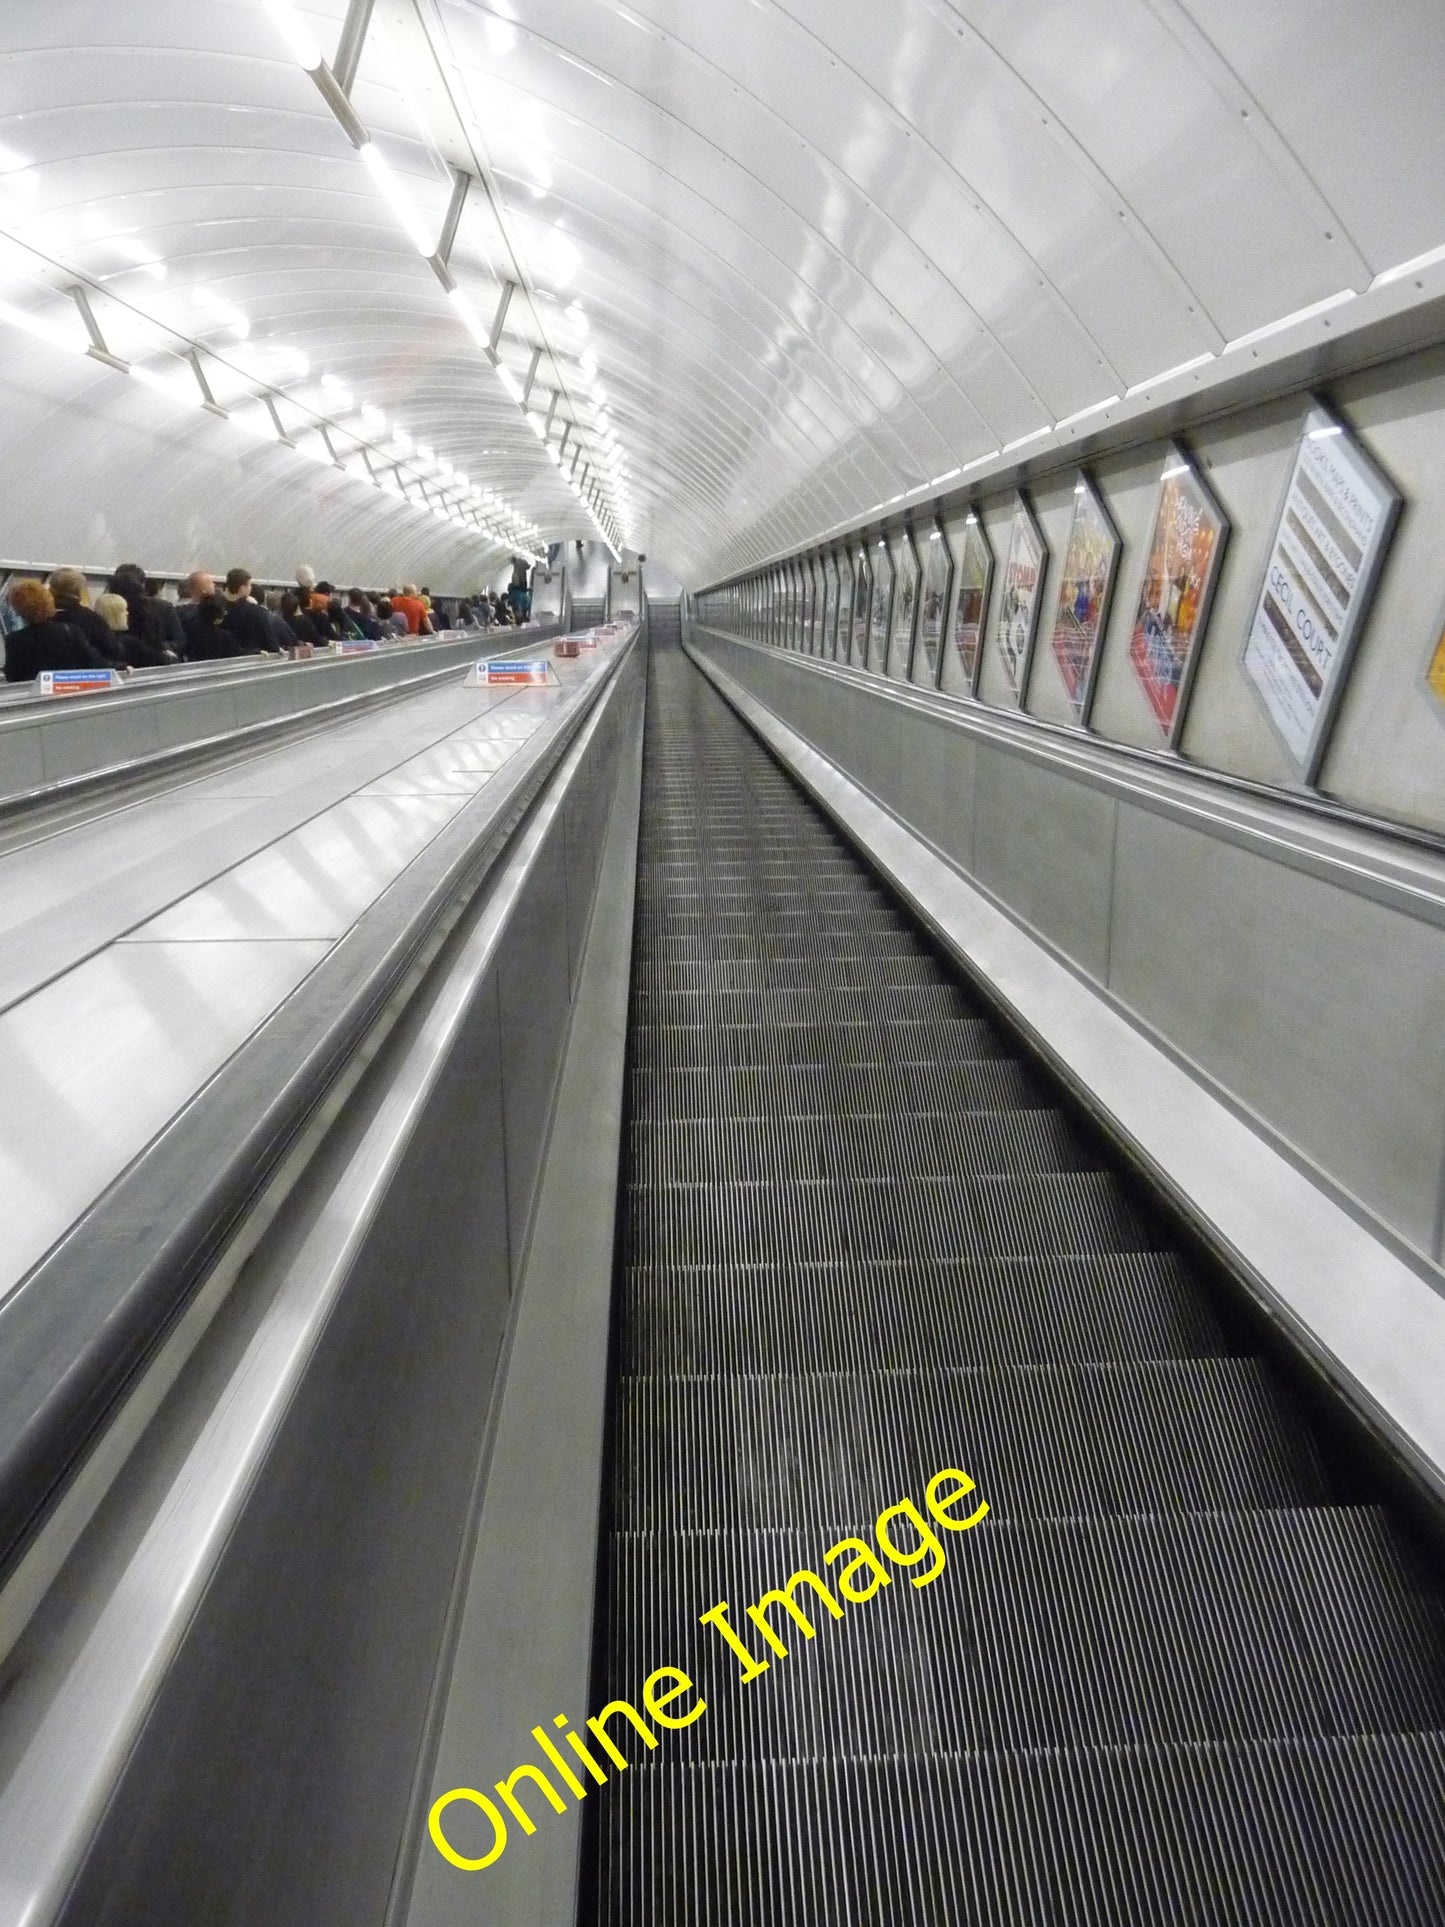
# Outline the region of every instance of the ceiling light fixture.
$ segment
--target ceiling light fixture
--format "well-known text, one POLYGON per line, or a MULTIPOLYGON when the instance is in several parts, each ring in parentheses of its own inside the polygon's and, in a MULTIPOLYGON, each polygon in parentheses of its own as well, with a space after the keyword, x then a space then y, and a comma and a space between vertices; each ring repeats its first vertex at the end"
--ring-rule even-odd
POLYGON ((433 252, 433 243, 424 231, 418 214, 400 179, 372 140, 367 140, 360 149, 361 158, 417 251, 424 257, 430 257, 433 252))
POLYGON ((266 9, 286 43, 292 56, 305 71, 313 73, 324 65, 324 58, 312 33, 289 0, 263 0, 266 9))

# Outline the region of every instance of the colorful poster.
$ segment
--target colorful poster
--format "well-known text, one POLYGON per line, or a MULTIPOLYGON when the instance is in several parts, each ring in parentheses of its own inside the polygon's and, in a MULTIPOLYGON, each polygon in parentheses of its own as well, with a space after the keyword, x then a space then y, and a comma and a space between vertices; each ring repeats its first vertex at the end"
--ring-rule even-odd
POLYGON ((925 523, 918 526, 917 537, 921 549, 923 568, 918 640, 914 653, 913 680, 930 688, 938 683, 940 651, 951 573, 951 561, 941 529, 925 523))
POLYGON ((988 608, 994 557, 976 512, 968 511, 957 547, 958 584, 954 607, 952 649, 946 653, 943 674, 943 687, 968 695, 974 692, 984 624, 988 608))
POLYGON ((1445 630, 1443 630, 1435 647, 1427 675, 1428 685, 1436 697, 1445 703, 1445 630))
POLYGON ((1320 408, 1310 413, 1298 450, 1244 651, 1243 666, 1275 727, 1308 780, 1313 775, 1400 500, 1352 437, 1320 408))
POLYGON ((1182 721, 1184 696, 1192 671, 1229 525, 1190 462, 1173 450, 1164 471, 1136 611, 1130 647, 1131 660, 1157 721, 1169 742, 1175 740, 1182 721))
POLYGON ((998 637, 999 652, 1011 690, 1021 699, 1037 622, 1046 553, 1043 537, 1023 496, 1016 498, 1004 574, 998 637))
POLYGON ((1080 474, 1075 488, 1073 516, 1063 561, 1059 598, 1051 647, 1076 721, 1083 722, 1092 690, 1095 666, 1121 546, 1120 540, 1093 486, 1080 474))

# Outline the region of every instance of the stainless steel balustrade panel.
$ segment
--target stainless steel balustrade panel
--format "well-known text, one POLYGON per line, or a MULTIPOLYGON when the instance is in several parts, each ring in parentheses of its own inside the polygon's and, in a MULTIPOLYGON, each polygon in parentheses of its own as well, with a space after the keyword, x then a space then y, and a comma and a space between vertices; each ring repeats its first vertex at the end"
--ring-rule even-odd
POLYGON ((514 912, 516 934, 503 955, 499 967, 503 1090, 506 1103, 509 1219, 519 1244, 529 1226, 565 1035, 555 1013, 568 1005, 570 994, 568 950, 565 824, 560 823, 534 863, 514 912))
POLYGON ((115 945, 0 1015, 0 1302, 126 1166, 327 954, 332 941, 260 941, 214 944, 163 943, 115 945))
POLYGON ((898 801, 899 812, 939 849, 969 868, 973 863, 976 772, 979 752, 975 744, 960 741, 956 732, 937 724, 910 732, 900 774, 898 801))
MULTIPOLYGON (((294 801, 261 813, 242 799, 217 800, 208 826, 204 798, 168 797, 0 859, 0 875, 16 874, 23 917, 11 927, 11 1002, 0 1014, 0 1051, 11 1067, 0 1089, 0 1279, 7 1290, 346 932, 397 876, 476 795, 478 783, 462 791, 430 795, 345 797, 226 869, 226 857, 266 838, 277 814, 295 813, 294 801), (209 832, 188 839, 179 864, 174 851, 152 862, 146 835, 162 824, 193 831, 198 817, 209 832), (216 876, 142 921, 142 905, 172 896, 188 864, 216 876), (123 849, 127 868, 97 893, 94 880, 123 849)), ((355 788, 356 776, 397 756, 398 718, 352 725, 359 740, 329 746, 328 794, 355 788)), ((495 719, 484 759, 502 767, 540 723, 530 715, 507 724, 495 719)), ((434 736, 442 706, 433 696, 411 731, 434 736)), ((494 692, 457 692, 450 699, 471 708, 494 692)), ((305 750, 298 745, 276 759, 305 770, 305 750)))
MULTIPOLYGON (((500 978, 510 946, 535 942, 525 925, 556 910, 528 881, 564 835, 563 786, 592 761, 618 769, 614 682, 465 920, 251 1257, 192 1361, 76 1551, 47 1618, 16 1651, 0 1723, 0 1916, 100 1927, 184 1927, 225 1917, 292 1927, 342 1927, 382 1919, 397 1863, 457 1579, 465 1559, 523 1227, 512 1220, 507 1188, 528 1131, 511 1133, 500 978)), ((546 1008, 554 1033, 565 1034, 570 1003, 564 982, 546 1008)))
POLYGON ((1249 1110, 1269 1118, 1291 1143, 1419 1248, 1430 1249, 1436 1233, 1437 1190, 1445 1149, 1445 931, 1177 823, 1126 805, 1120 809, 1117 872, 1112 899, 1109 987, 1122 1002, 1193 1062, 1206 1066, 1249 1110))
POLYGON ((246 938, 339 938, 397 875, 470 800, 473 790, 448 794, 392 797, 354 796, 338 803, 122 938, 123 943, 177 940, 218 942, 246 938))
POLYGON ((1116 806, 1114 799, 985 745, 976 750, 973 872, 979 882, 1098 981, 1107 981, 1116 806))
MULTIPOLYGON (((431 691, 398 709, 354 719, 322 737, 263 751, 239 766, 190 779, 0 854, 0 931, 8 938, 0 952, 0 1007, 290 832, 422 749, 447 738, 456 725, 459 691, 431 691)), ((503 692, 476 691, 460 697, 463 715, 491 706, 503 692)))
POLYGON ((1445 1264, 1445 1064, 1440 997, 1445 978, 1445 862, 1436 852, 1371 828, 1298 811, 1269 796, 1220 787, 1182 767, 1122 762, 1104 745, 1027 730, 970 703, 939 710, 853 673, 793 663, 776 652, 712 631, 698 631, 698 647, 886 808, 914 826, 1011 913, 1050 940, 1124 1011, 1187 1059, 1206 1084, 1247 1109, 1268 1137, 1369 1218, 1378 1232, 1437 1268, 1445 1264), (927 739, 940 731, 949 742, 938 773, 947 793, 962 783, 972 792, 973 840, 942 838, 929 827, 951 819, 946 801, 919 798, 927 739), (1107 820, 1113 807, 1120 811, 1117 854, 1107 820))

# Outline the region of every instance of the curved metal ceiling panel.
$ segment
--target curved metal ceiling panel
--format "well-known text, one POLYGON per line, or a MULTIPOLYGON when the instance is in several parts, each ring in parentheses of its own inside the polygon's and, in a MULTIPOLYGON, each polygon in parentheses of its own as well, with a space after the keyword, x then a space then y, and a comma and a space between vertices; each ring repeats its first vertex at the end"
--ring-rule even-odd
MULTIPOLYGON (((0 300, 35 334, 76 328, 63 290, 79 280, 108 353, 184 383, 196 349, 199 390, 262 434, 277 421, 318 460, 247 446, 246 459, 290 471, 366 542, 384 525, 490 557, 513 543, 604 531, 700 582, 818 534, 1317 303, 1445 242, 1434 186, 1445 174, 1445 14, 1435 0, 1400 0, 1383 15, 1359 0, 1039 0, 625 0, 146 0, 10 0, 0 17, 12 108, 0 121, 0 300), (339 58, 348 19, 367 30, 346 89, 305 67, 339 58)), ((0 457, 24 455, 42 492, 101 419, 172 451, 155 493, 194 530, 197 488, 222 516, 236 429, 193 416, 73 357, 39 384, 59 404, 46 440, 22 404, 7 410, 0 457)), ((0 364, 12 382, 49 353, 34 342, 0 364)))

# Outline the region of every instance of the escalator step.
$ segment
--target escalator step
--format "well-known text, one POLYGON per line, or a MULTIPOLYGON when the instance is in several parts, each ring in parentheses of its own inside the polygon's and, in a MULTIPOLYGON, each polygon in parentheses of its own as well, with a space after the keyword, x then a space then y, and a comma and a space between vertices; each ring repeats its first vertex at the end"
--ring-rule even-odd
POLYGON ((1172 1253, 1136 1252, 1068 1258, 979 1260, 953 1266, 905 1267, 876 1262, 806 1267, 634 1268, 624 1275, 624 1374, 742 1373, 1010 1366, 1068 1361, 1218 1356, 1229 1350, 1212 1314, 1172 1253))
MULTIPOLYGON (((665 1774, 682 1761, 803 1760, 877 1754, 923 1758, 942 1752, 1014 1752, 1037 1748, 1215 1740, 1225 1742, 1445 1729, 1439 1614, 1412 1589, 1377 1511, 1358 1507, 1015 1522, 989 1518, 945 1547, 946 1567, 922 1589, 908 1584, 909 1569, 895 1567, 890 1585, 835 1618, 807 1585, 798 1594, 815 1633, 811 1639, 776 1605, 769 1618, 787 1650, 780 1658, 746 1616, 746 1607, 805 1568, 827 1579, 826 1551, 847 1536, 870 1533, 871 1513, 904 1494, 901 1477, 840 1525, 797 1531, 622 1533, 615 1539, 616 1595, 626 1614, 615 1652, 621 1676, 639 1679, 662 1662, 683 1668, 709 1709, 635 1770, 665 1774), (771 1663, 763 1675, 740 1684, 738 1659, 698 1616, 723 1600, 746 1647, 771 1663)), ((905 1524, 895 1543, 913 1543, 905 1524)))
POLYGON ((912 983, 838 984, 808 988, 775 988, 762 991, 672 989, 668 991, 639 987, 633 1003, 638 1026, 754 1026, 764 1036, 776 1027, 792 1025, 839 1026, 857 1025, 866 1011, 868 1018, 901 1021, 973 1017, 973 1007, 955 984, 920 982, 912 983))
POLYGON ((705 1180, 722 1184, 838 1178, 877 1180, 993 1173, 1053 1172, 1097 1168, 1099 1158, 1058 1111, 1002 1111, 963 1114, 881 1113, 870 1117, 732 1118, 633 1123, 630 1164, 634 1182, 644 1185, 705 1180))
MULTIPOLYGON (((916 950, 846 954, 839 949, 824 957, 796 953, 759 955, 755 953, 731 958, 689 961, 674 956, 638 965, 633 977, 634 991, 644 996, 715 998, 790 990, 808 992, 818 989, 885 988, 916 985, 943 985, 946 981, 939 961, 916 950)), ((681 1021, 706 1021, 701 1013, 681 1021)), ((947 985, 957 996, 956 986, 947 985)))
POLYGON ((639 901, 636 930, 642 946, 684 939, 698 946, 701 954, 712 954, 710 945, 742 938, 795 943, 821 934, 830 944, 852 938, 860 941, 871 932, 895 954, 893 946, 905 936, 911 949, 917 941, 902 930, 895 910, 880 897, 861 908, 833 912, 808 902, 768 910, 739 907, 727 910, 705 912, 694 904, 681 904, 667 897, 652 905, 639 901))
POLYGON ((625 1381, 618 1442, 619 1530, 748 1529, 809 1525, 840 1530, 867 1512, 883 1477, 918 1491, 939 1466, 961 1464, 974 1476, 998 1519, 1256 1508, 1324 1502, 1328 1483, 1308 1438, 1285 1424, 1261 1366, 1248 1358, 948 1372, 935 1370, 625 1381))
MULTIPOLYGON (((767 1062, 734 1066, 725 1055, 701 1064, 635 1065, 630 1078, 629 1101, 633 1116, 645 1118, 749 1117, 758 1115, 811 1117, 830 1111, 841 1116, 865 1116, 888 1110, 923 1112, 993 1110, 1005 1107, 1052 1109, 1057 1101, 1031 1068, 1006 1055, 1003 1043, 980 1036, 969 1041, 975 1054, 944 1063, 898 1057, 885 1063, 849 1063, 836 1053, 831 1061, 767 1062)), ((887 1030, 887 1041, 898 1039, 898 1049, 915 1048, 912 1026, 887 1030)), ((650 1047, 650 1039, 634 1031, 634 1056, 641 1059, 650 1047)), ((860 1038, 860 1049, 878 1051, 876 1039, 860 1038)))
POLYGON ((627 1900, 607 1904, 606 1923, 685 1921, 697 1927, 1075 1927, 1439 1927, 1445 1913, 1445 1733, 1273 1743, 1042 1751, 986 1760, 944 1758, 916 1764, 886 1758, 783 1766, 761 1763, 625 1776, 612 1809, 613 1856, 627 1900))
POLYGON ((716 1023, 656 1023, 649 1020, 648 999, 637 1000, 632 1056, 638 1071, 664 1068, 837 1065, 860 1065, 889 1070, 915 1065, 933 1068, 1004 1056, 1008 1047, 993 1028, 975 1016, 945 1012, 929 1015, 888 1012, 880 994, 874 992, 868 1018, 828 1022, 822 1017, 761 1025, 728 1020, 720 1011, 716 1023))
POLYGON ((1073 1172, 879 1182, 839 1181, 760 1184, 630 1187, 625 1253, 628 1264, 819 1263, 861 1258, 944 1262, 982 1256, 1067 1254, 1150 1249, 1151 1233, 1136 1217, 1110 1172, 1073 1172))

